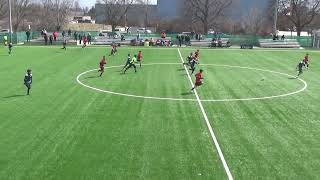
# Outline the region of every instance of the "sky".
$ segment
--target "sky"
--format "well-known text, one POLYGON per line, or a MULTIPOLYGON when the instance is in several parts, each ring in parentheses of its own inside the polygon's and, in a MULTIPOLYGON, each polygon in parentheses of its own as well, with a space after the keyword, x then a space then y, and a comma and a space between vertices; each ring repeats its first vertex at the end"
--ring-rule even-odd
MULTIPOLYGON (((95 5, 96 0, 79 0, 80 2, 80 6, 85 7, 91 7, 95 5)), ((156 4, 157 0, 149 0, 154 4, 156 4)))

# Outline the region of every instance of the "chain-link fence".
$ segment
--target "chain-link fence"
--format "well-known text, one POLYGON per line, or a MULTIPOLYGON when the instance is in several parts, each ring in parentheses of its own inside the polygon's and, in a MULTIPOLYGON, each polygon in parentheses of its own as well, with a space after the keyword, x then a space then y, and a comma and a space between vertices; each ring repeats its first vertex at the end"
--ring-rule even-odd
MULTIPOLYGON (((224 34, 214 35, 210 34, 212 35, 207 35, 203 36, 203 39, 210 40, 208 39, 217 38, 221 38, 228 39, 231 44, 234 45, 249 44, 255 46, 259 46, 259 40, 264 39, 272 39, 272 36, 264 36, 242 35, 228 35, 224 34)), ((311 48, 312 47, 319 47, 320 45, 320 32, 318 32, 316 36, 317 37, 286 37, 286 39, 295 39, 300 43, 301 47, 311 48)), ((27 37, 26 32, 16 32, 18 33, 13 33, 13 39, 12 40, 14 44, 16 44, 23 43, 27 41, 27 37)), ((86 35, 90 33, 92 37, 99 36, 99 32, 95 31, 78 31, 77 34, 86 35)), ((35 31, 30 33, 30 39, 36 39, 41 37, 41 32, 35 31)), ((158 38, 162 35, 155 33, 152 34, 141 34, 141 38, 149 38, 153 37, 158 38)), ((167 33, 167 37, 171 38, 172 42, 176 42, 177 40, 177 33, 167 33)), ((10 37, 8 33, 0 33, 0 43, 4 45, 4 36, 10 37)), ((138 34, 124 34, 125 38, 133 37, 137 35, 138 34)), ((71 39, 74 39, 74 32, 72 32, 71 39)), ((58 37, 62 37, 61 32, 60 32, 58 37)))

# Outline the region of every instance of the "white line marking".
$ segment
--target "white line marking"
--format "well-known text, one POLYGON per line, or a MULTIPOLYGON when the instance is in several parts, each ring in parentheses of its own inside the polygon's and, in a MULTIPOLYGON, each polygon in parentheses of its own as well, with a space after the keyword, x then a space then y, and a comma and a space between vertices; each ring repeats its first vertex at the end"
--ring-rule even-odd
MULTIPOLYGON (((223 48, 217 49, 201 47, 188 47, 183 49, 189 49, 191 50, 196 49, 200 49, 205 51, 209 50, 210 51, 248 51, 253 52, 257 51, 268 52, 278 52, 276 51, 285 52, 306 52, 306 51, 314 53, 320 53, 320 51, 319 50, 315 50, 295 49, 285 49, 281 48, 277 49, 271 48, 261 48, 248 50, 244 49, 236 48, 227 48, 229 49, 223 48)), ((171 47, 140 47, 122 46, 121 49, 143 49, 170 50, 174 50, 177 48, 171 47)), ((48 48, 55 49, 53 48, 59 49, 60 47, 60 45, 51 46, 35 45, 30 46, 24 45, 20 45, 22 46, 15 46, 15 48, 48 48)), ((105 45, 92 45, 87 47, 87 48, 91 49, 95 48, 99 49, 100 48, 111 48, 111 46, 105 45)), ((70 45, 72 46, 68 46, 67 48, 74 49, 82 49, 80 48, 82 47, 70 45)))
MULTIPOLYGON (((115 92, 101 89, 90 86, 85 84, 80 81, 80 78, 84 75, 90 72, 96 71, 99 69, 92 69, 94 70, 89 70, 78 75, 76 79, 79 84, 90 89, 101 92, 116 95, 129 97, 136 98, 148 99, 159 100, 183 101, 198 101, 195 99, 189 99, 177 98, 163 97, 141 96, 129 94, 115 92)), ((303 80, 299 78, 298 80, 302 82, 305 86, 303 88, 294 92, 289 93, 280 95, 269 96, 263 97, 243 98, 235 99, 214 99, 200 100, 203 102, 224 102, 243 101, 264 100, 290 96, 300 93, 306 90, 308 86, 306 81, 303 80)), ((291 75, 279 72, 268 70, 255 68, 238 66, 223 65, 217 64, 202 64, 200 65, 207 66, 217 66, 234 68, 238 68, 254 70, 273 73, 283 75, 291 78, 296 77, 291 75)), ((159 65, 181 65, 181 63, 152 63, 148 64, 144 64, 144 66, 159 65)), ((120 66, 114 66, 106 67, 106 69, 116 68, 118 67, 122 67, 122 65, 120 66)))
MULTIPOLYGON (((196 89, 194 89, 194 91, 197 101, 202 113, 207 126, 210 133, 215 146, 218 152, 219 156, 224 168, 229 180, 233 180, 233 178, 227 163, 225 159, 219 144, 215 134, 211 125, 208 118, 201 101, 196 89)), ((186 65, 184 65, 184 68, 187 73, 188 77, 189 80, 192 86, 194 85, 191 77, 188 70, 186 65)), ((179 48, 178 47, 178 52, 180 56, 181 62, 184 63, 184 61, 179 48)))

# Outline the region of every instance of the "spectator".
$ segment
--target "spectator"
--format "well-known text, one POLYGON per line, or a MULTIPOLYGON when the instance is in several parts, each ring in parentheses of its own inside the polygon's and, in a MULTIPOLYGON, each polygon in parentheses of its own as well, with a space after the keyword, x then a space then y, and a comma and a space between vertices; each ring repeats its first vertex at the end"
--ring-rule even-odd
POLYGON ((220 38, 218 38, 218 47, 222 47, 222 39, 220 38))
POLYGON ((186 37, 186 46, 190 46, 191 44, 190 40, 191 42, 191 38, 188 34, 186 37))
POLYGON ((78 37, 79 37, 79 43, 81 46, 82 42, 82 35, 80 33, 78 37))
POLYGON ((91 44, 92 38, 91 34, 89 33, 88 32, 87 41, 88 39, 88 44, 91 44))
POLYGON ((282 35, 281 40, 284 41, 285 39, 285 35, 282 35))
POLYGON ((78 40, 78 35, 76 31, 74 33, 74 40, 78 41, 76 40, 78 40))
POLYGON ((53 43, 53 36, 51 34, 49 37, 49 42, 51 46, 53 43))
POLYGON ((161 33, 161 38, 165 39, 166 37, 166 33, 164 32, 161 33))
POLYGON ((216 38, 213 38, 212 41, 212 47, 217 47, 217 43, 216 38))
POLYGON ((68 36, 71 37, 72 33, 71 29, 69 29, 68 32, 68 36))
POLYGON ((27 32, 26 30, 27 42, 30 42, 30 34, 31 34, 29 30, 27 32))
POLYGON ((58 32, 56 30, 53 34, 54 41, 56 42, 58 37, 58 32))
POLYGON ((177 35, 177 37, 179 44, 180 48, 182 46, 182 42, 181 35, 177 35))
POLYGON ((149 45, 152 46, 154 45, 154 42, 152 37, 151 37, 149 45))
POLYGON ((48 36, 46 32, 44 35, 45 45, 49 44, 48 43, 48 36))
POLYGON ((185 43, 185 35, 182 35, 181 38, 182 45, 183 44, 185 43))
POLYGON ((62 37, 64 38, 66 34, 64 30, 62 33, 62 37))

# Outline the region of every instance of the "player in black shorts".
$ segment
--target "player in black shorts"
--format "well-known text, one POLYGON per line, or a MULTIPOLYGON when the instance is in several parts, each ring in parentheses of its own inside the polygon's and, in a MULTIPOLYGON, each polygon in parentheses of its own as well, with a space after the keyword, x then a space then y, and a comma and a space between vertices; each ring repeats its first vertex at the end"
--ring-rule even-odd
POLYGON ((302 62, 298 62, 300 63, 298 64, 296 69, 298 70, 298 75, 295 77, 297 78, 301 75, 303 74, 303 69, 305 66, 305 65, 304 61, 300 61, 302 62))
POLYGON ((11 54, 12 53, 12 49, 13 47, 12 43, 9 43, 8 47, 9 51, 8 53, 11 54))
POLYGON ((27 73, 25 76, 24 80, 24 84, 27 88, 27 95, 31 94, 30 93, 30 91, 32 83, 32 71, 33 70, 29 69, 28 68, 27 73))
POLYGON ((196 66, 198 63, 198 62, 195 58, 191 58, 193 59, 190 61, 190 70, 192 71, 191 74, 193 74, 196 68, 196 66))
POLYGON ((122 68, 122 71, 130 65, 131 60, 131 56, 129 53, 127 59, 125 66, 122 68))
POLYGON ((184 65, 191 65, 192 58, 193 60, 194 58, 193 53, 189 53, 191 54, 187 57, 186 61, 188 61, 182 64, 184 65))

